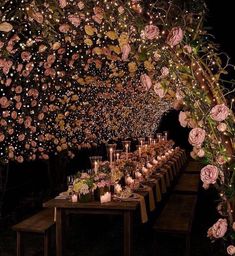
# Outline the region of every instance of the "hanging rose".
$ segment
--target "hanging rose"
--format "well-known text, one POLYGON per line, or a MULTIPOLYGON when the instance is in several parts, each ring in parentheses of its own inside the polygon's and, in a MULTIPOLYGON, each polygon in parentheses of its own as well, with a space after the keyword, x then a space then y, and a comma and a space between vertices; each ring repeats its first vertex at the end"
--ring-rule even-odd
POLYGON ((44 19, 43 15, 39 12, 34 12, 31 14, 33 19, 40 24, 42 24, 44 20, 44 19))
POLYGON ((224 104, 219 104, 221 105, 217 105, 212 108, 210 112, 210 116, 214 121, 218 121, 219 122, 223 121, 228 117, 230 109, 229 111, 229 108, 224 104))
POLYGON ((230 244, 227 248, 227 253, 230 255, 235 255, 235 246, 231 245, 230 244))
POLYGON ((151 88, 152 84, 151 78, 146 74, 142 74, 140 78, 141 83, 143 87, 147 90, 149 90, 151 88))
POLYGON ((72 14, 68 16, 68 19, 72 24, 73 25, 76 27, 78 27, 80 25, 81 21, 79 16, 74 14, 72 16, 72 14))
POLYGON ((190 115, 190 114, 187 110, 186 112, 180 111, 179 116, 179 120, 180 124, 182 127, 186 127, 188 124, 188 119, 190 115))
POLYGON ((195 128, 191 130, 189 134, 189 142, 191 145, 200 147, 203 142, 204 142, 206 133, 202 128, 195 128))
POLYGON ((165 98, 164 97, 166 93, 164 89, 160 83, 159 82, 154 85, 154 90, 157 95, 161 98, 165 98))
POLYGON ((158 38, 160 32, 158 27, 154 25, 147 25, 142 33, 142 37, 144 37, 144 38, 149 40, 153 40, 157 38, 158 38))
POLYGON ((169 74, 169 69, 166 67, 162 67, 161 70, 161 78, 164 78, 168 76, 169 74))
POLYGON ((59 0, 59 4, 62 9, 66 7, 67 5, 67 0, 59 0))
POLYGON ((122 49, 122 60, 125 61, 128 59, 131 49, 131 48, 130 44, 125 44, 124 46, 123 44, 121 51, 122 49))
POLYGON ((214 238, 219 239, 217 238, 222 238, 225 234, 227 231, 227 220, 225 219, 219 219, 208 231, 207 236, 212 239, 214 238))
POLYGON ((201 172, 200 177, 203 183, 208 185, 211 184, 215 184, 219 174, 219 171, 217 167, 212 165, 209 165, 205 166, 205 167, 201 169, 201 172))
POLYGON ((183 30, 179 27, 174 27, 169 33, 167 37, 166 42, 169 46, 173 47, 177 45, 182 41, 184 34, 183 30))
POLYGON ((221 132, 225 132, 227 129, 227 124, 225 123, 220 123, 217 127, 217 129, 221 132))

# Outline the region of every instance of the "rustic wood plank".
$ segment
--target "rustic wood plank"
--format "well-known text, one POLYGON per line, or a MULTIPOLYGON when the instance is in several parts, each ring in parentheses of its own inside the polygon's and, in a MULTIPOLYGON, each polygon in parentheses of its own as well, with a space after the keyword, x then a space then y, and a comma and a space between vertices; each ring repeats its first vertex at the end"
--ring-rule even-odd
POLYGON ((173 194, 170 198, 168 202, 162 212, 160 216, 156 221, 154 225, 154 229, 159 232, 180 233, 186 234, 191 232, 191 229, 193 217, 197 199, 197 195, 191 195, 173 194))
POLYGON ((13 226, 12 229, 19 232, 28 232, 39 233, 43 234, 50 228, 54 225, 54 214, 53 209, 46 209, 19 223, 13 226))
POLYGON ((112 201, 107 203, 101 204, 100 202, 96 201, 89 202, 85 203, 81 203, 77 202, 78 203, 72 203, 71 201, 64 199, 53 199, 49 201, 44 203, 43 206, 44 207, 52 208, 56 207, 57 208, 76 209, 87 209, 114 210, 136 210, 139 204, 139 202, 135 201, 128 202, 126 201, 112 201))

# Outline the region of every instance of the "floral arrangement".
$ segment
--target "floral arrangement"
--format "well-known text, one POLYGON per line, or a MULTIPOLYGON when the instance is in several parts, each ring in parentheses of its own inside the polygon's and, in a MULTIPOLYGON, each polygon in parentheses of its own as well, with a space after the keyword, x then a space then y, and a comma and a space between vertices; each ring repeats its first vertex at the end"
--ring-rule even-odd
POLYGON ((82 173, 80 177, 75 179, 73 185, 73 191, 79 194, 80 195, 85 195, 90 194, 92 190, 94 190, 95 187, 93 178, 89 175, 86 173, 82 173))
POLYGON ((18 6, 8 0, 0 2, 0 80, 1 84, 0 95, 0 157, 3 162, 14 160, 21 163, 26 159, 33 160, 37 158, 48 159, 50 152, 59 152, 75 148, 88 147, 108 140, 128 137, 135 138, 152 134, 156 128, 156 123, 164 112, 172 106, 176 109, 182 110, 179 119, 182 126, 192 128, 188 138, 193 147, 192 157, 201 159, 206 164, 201 173, 204 188, 215 186, 221 197, 221 206, 227 213, 209 231, 209 236, 215 240, 224 237, 229 244, 228 251, 230 255, 234 254, 233 208, 234 188, 234 162, 235 134, 233 108, 234 99, 231 95, 234 81, 227 81, 224 76, 232 65, 218 52, 216 44, 210 40, 210 36, 203 26, 205 15, 205 5, 203 0, 193 1, 176 0, 166 1, 117 0, 113 1, 76 0, 72 1, 62 0, 51 1, 45 0, 20 1, 18 6))

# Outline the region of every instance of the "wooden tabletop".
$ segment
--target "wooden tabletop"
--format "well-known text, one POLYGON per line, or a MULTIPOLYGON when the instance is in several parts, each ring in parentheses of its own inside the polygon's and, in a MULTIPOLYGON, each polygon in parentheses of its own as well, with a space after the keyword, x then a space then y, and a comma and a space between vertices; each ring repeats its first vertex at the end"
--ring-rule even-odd
POLYGON ((100 202, 96 201, 89 202, 85 203, 81 203, 77 202, 78 203, 72 203, 71 201, 64 199, 53 199, 49 201, 48 201, 43 204, 43 207, 47 207, 50 208, 54 207, 58 208, 77 209, 94 209, 99 210, 97 209, 104 210, 136 210, 139 204, 139 201, 130 201, 132 202, 126 201, 113 201, 106 203, 101 204, 100 202))

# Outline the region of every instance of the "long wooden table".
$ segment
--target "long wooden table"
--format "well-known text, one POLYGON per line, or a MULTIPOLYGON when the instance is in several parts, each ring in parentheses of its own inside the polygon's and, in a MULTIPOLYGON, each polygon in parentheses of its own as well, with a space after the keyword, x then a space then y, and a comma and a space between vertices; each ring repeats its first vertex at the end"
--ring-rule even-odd
POLYGON ((124 202, 114 201, 107 203, 102 204, 99 202, 94 201, 86 203, 73 203, 68 200, 62 199, 53 199, 44 203, 43 206, 49 208, 56 208, 56 256, 65 256, 64 249, 64 241, 63 237, 66 235, 65 224, 64 226, 66 215, 70 213, 81 214, 93 214, 116 215, 120 215, 123 217, 124 231, 123 238, 124 256, 132 256, 132 247, 133 239, 132 235, 133 227, 133 213, 139 206, 139 201, 124 202))

